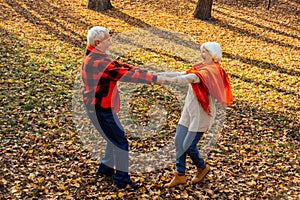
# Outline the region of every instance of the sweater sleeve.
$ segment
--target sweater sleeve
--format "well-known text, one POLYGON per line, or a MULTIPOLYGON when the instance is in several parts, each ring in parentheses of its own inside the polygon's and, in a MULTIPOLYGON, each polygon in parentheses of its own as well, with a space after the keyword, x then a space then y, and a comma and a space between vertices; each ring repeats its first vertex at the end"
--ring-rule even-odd
POLYGON ((181 85, 192 83, 199 83, 200 81, 199 77, 197 75, 193 74, 184 74, 186 75, 177 76, 177 83, 181 85))
POLYGON ((176 83, 180 85, 186 85, 190 83, 199 83, 200 81, 199 77, 197 75, 193 74, 186 74, 186 72, 161 72, 157 73, 158 77, 162 80, 162 82, 176 83))
POLYGON ((174 77, 186 74, 186 72, 158 72, 157 75, 168 77, 174 77))

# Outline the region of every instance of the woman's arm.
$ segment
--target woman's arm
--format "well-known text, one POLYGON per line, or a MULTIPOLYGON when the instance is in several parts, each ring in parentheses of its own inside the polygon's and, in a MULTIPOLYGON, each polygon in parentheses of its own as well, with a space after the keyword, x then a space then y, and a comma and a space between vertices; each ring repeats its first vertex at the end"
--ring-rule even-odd
POLYGON ((200 80, 197 75, 193 74, 182 74, 184 75, 179 75, 171 77, 167 76, 164 76, 158 75, 158 79, 163 81, 160 82, 164 82, 175 83, 181 85, 185 85, 191 83, 199 83, 200 81, 200 80))
POLYGON ((185 70, 184 72, 157 72, 156 75, 168 77, 172 77, 179 76, 186 74, 185 70))
POLYGON ((184 84, 195 83, 199 83, 200 81, 199 77, 195 74, 191 74, 193 73, 189 74, 188 74, 180 76, 177 77, 177 83, 180 84, 184 84))

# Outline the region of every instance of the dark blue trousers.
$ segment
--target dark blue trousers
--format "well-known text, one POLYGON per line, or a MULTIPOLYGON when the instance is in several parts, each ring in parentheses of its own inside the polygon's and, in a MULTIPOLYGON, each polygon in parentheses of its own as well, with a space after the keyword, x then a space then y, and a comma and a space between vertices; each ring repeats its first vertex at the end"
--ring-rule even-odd
POLYGON ((101 159, 99 167, 97 172, 102 173, 109 175, 113 175, 114 180, 114 184, 118 185, 125 184, 129 184, 131 181, 128 173, 129 163, 128 141, 125 135, 124 130, 120 122, 118 117, 115 113, 104 111, 87 111, 87 113, 92 122, 100 134, 104 137, 107 142, 105 152, 101 159), (113 171, 115 167, 116 171, 113 171))

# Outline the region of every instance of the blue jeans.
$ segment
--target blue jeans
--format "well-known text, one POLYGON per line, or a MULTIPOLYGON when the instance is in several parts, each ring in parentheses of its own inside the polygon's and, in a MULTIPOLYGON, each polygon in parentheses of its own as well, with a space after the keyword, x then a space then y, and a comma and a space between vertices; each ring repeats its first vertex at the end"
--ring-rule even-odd
POLYGON ((128 141, 125 135, 124 130, 121 124, 117 115, 111 112, 87 111, 88 116, 98 131, 104 138, 107 142, 105 152, 102 158, 97 172, 102 173, 109 175, 113 175, 114 180, 114 184, 119 185, 132 183, 128 174, 129 162, 128 141), (116 172, 114 172, 114 168, 116 168, 116 172))
POLYGON ((196 167, 204 169, 205 167, 205 163, 202 157, 201 156, 199 151, 196 145, 199 141, 203 135, 203 132, 192 132, 188 131, 188 128, 179 124, 176 130, 175 140, 176 154, 176 171, 180 173, 185 173, 186 169, 186 156, 189 155, 196 167))

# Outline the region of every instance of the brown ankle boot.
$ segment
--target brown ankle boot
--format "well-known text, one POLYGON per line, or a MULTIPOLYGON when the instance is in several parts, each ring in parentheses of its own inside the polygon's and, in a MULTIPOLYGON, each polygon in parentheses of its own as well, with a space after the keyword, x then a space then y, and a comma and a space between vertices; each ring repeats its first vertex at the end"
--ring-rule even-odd
POLYGON ((178 172, 175 172, 175 176, 170 183, 165 184, 165 187, 170 188, 180 184, 186 184, 186 180, 185 175, 180 175, 179 177, 178 172))
POLYGON ((194 183, 198 183, 198 182, 202 181, 207 174, 209 172, 210 168, 207 164, 206 167, 204 169, 198 168, 197 169, 197 173, 196 175, 192 180, 193 185, 194 183))

